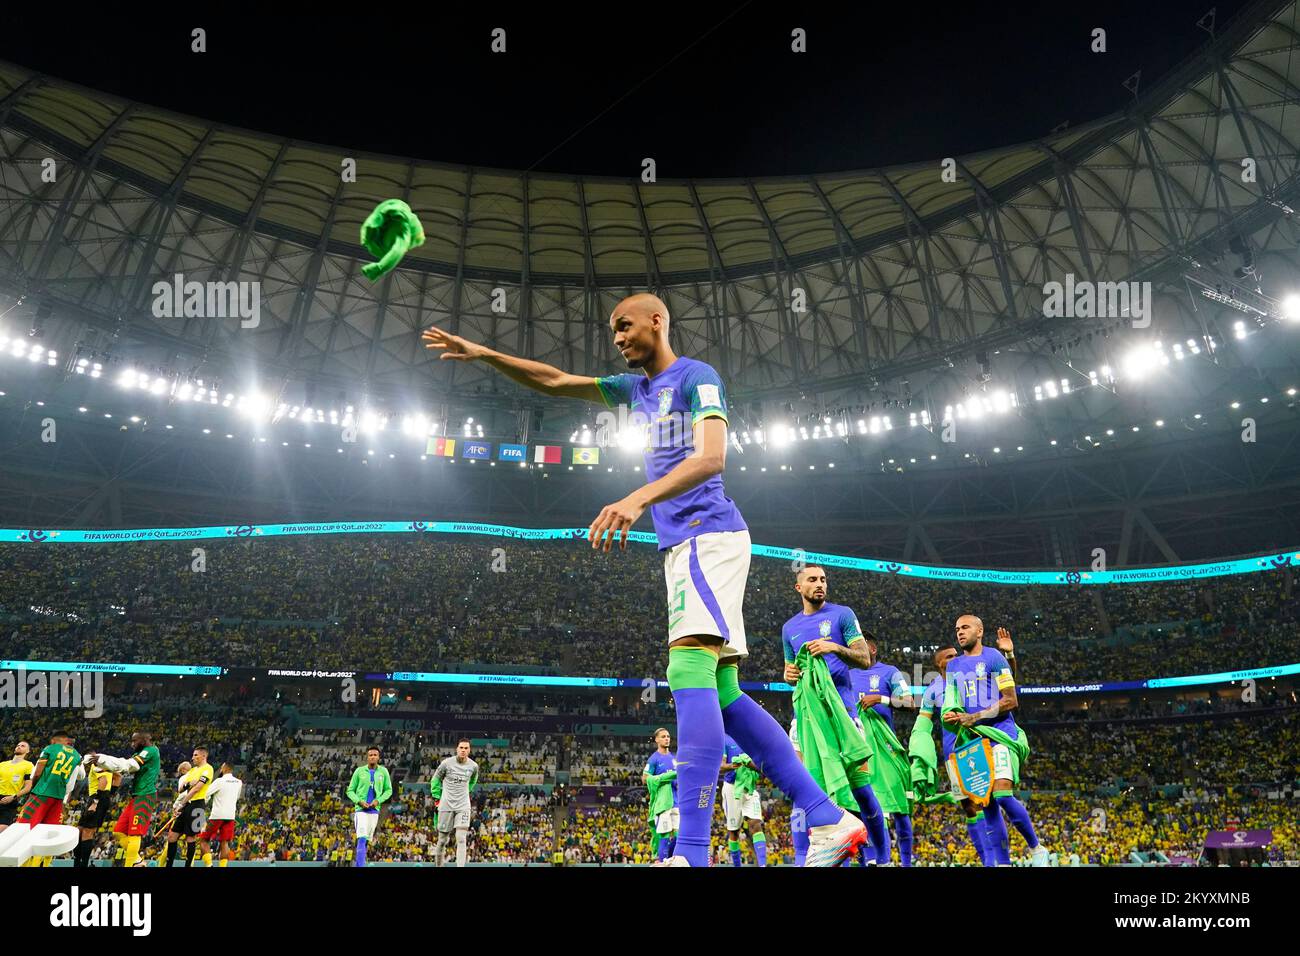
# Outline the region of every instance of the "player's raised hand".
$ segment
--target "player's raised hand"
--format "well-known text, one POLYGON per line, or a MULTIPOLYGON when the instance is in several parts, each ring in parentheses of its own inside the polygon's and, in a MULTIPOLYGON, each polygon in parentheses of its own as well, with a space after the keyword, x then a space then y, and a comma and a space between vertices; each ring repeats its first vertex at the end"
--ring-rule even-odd
POLYGON ((1015 650, 1010 631, 1004 627, 999 627, 997 630, 996 646, 999 651, 1006 653, 1015 650))
POLYGON ((482 357, 486 352, 485 348, 462 337, 444 331, 436 327, 430 327, 423 332, 421 337, 426 349, 436 349, 441 351, 439 358, 466 361, 471 361, 482 357))
POLYGON ((645 506, 629 496, 602 509, 589 528, 588 538, 593 548, 608 552, 615 539, 620 538, 620 549, 625 551, 628 534, 631 528, 644 512, 645 506))

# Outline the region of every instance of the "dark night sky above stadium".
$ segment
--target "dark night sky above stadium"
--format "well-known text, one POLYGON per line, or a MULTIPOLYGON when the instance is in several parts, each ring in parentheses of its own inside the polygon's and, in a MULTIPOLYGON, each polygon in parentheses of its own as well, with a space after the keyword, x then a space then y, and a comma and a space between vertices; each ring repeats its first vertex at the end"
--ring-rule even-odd
POLYGON ((1194 23, 1214 4, 1221 29, 1248 0, 1089 0, 1085 3, 1038 3, 981 4, 856 4, 841 10, 769 5, 625 3, 580 10, 555 3, 460 13, 435 5, 361 6, 345 18, 330 4, 320 16, 193 13, 177 8, 147 13, 134 7, 5 14, 0 29, 0 57, 74 82, 205 119, 357 150, 484 166, 620 176, 639 176, 642 157, 654 156, 660 178, 793 174, 867 167, 961 154, 1040 137, 1065 119, 1075 126, 1123 107, 1132 98, 1120 83, 1139 68, 1147 87, 1209 39, 1194 23), (208 29, 208 53, 188 51, 194 25, 208 29), (808 53, 790 52, 790 30, 807 29, 808 53), (1090 52, 1091 30, 1107 29, 1108 53, 1090 52), (489 51, 491 29, 507 30, 507 53, 489 51))

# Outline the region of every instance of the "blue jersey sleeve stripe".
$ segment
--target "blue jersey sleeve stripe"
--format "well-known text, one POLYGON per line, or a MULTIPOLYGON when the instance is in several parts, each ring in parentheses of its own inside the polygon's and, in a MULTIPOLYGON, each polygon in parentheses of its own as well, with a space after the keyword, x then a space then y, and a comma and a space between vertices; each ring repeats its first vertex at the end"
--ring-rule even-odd
POLYGON ((606 378, 596 378, 595 382, 600 392, 605 405, 612 408, 615 404, 609 388, 609 383, 606 378))

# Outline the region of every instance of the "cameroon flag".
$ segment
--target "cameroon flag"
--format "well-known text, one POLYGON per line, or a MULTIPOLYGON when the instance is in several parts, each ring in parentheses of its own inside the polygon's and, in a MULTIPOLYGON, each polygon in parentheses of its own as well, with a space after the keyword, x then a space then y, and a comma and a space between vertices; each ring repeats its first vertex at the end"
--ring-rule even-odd
POLYGON ((454 457, 455 453, 456 440, 447 438, 435 438, 431 437, 427 440, 426 449, 426 454, 431 456, 454 457))

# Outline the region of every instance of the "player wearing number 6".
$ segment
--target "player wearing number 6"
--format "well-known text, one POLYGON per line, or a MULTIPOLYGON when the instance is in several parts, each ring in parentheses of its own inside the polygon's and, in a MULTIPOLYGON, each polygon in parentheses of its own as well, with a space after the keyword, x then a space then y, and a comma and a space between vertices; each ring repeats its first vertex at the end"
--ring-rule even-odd
POLYGON ((157 787, 161 766, 160 753, 151 741, 151 735, 145 732, 135 732, 130 739, 135 752, 127 759, 91 751, 87 755, 96 765, 115 773, 134 775, 130 796, 113 829, 123 846, 125 867, 131 868, 138 862, 141 838, 148 833, 151 819, 157 808, 157 787))

